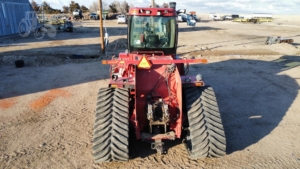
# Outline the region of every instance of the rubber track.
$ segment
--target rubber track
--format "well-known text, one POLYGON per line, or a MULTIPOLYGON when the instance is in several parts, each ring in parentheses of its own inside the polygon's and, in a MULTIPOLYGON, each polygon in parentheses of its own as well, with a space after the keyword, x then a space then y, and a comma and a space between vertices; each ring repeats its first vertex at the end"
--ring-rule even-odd
POLYGON ((93 149, 93 153, 95 162, 122 161, 128 161, 129 155, 129 151, 128 147, 129 143, 128 136, 129 138, 129 104, 128 106, 129 98, 128 89, 121 89, 101 88, 98 93, 97 106, 96 111, 94 128, 93 149))
POLYGON ((213 89, 209 85, 204 87, 190 87, 185 89, 185 95, 187 112, 189 124, 189 129, 188 133, 187 144, 188 152, 191 159, 198 159, 208 157, 220 157, 226 154, 226 141, 222 123, 217 103, 213 89))

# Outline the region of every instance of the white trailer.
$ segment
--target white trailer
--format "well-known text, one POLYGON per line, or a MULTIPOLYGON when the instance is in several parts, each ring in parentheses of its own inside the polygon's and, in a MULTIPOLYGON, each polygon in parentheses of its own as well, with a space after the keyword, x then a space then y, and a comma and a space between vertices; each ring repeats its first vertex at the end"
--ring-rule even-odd
POLYGON ((215 13, 210 13, 209 16, 209 18, 216 21, 217 20, 221 20, 221 16, 220 18, 219 14, 215 13))
POLYGON ((209 16, 209 18, 213 19, 214 17, 214 15, 219 15, 216 13, 210 13, 209 16))

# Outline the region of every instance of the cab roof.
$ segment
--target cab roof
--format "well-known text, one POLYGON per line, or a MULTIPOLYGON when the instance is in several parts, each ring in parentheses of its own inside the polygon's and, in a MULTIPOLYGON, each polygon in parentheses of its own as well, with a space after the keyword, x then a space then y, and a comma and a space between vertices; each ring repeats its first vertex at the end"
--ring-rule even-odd
POLYGON ((157 8, 141 7, 133 7, 135 8, 130 8, 128 15, 135 16, 177 16, 176 13, 176 11, 172 8, 157 8))

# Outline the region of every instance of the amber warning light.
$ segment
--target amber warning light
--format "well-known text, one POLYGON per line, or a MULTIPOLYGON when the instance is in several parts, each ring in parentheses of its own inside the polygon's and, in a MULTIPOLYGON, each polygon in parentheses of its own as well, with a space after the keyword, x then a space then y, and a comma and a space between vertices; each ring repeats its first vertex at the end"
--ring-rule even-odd
POLYGON ((148 57, 143 56, 139 62, 138 64, 138 68, 143 69, 150 69, 152 65, 148 59, 146 58, 148 57))
POLYGON ((139 14, 139 10, 137 9, 131 9, 130 12, 132 14, 139 14))

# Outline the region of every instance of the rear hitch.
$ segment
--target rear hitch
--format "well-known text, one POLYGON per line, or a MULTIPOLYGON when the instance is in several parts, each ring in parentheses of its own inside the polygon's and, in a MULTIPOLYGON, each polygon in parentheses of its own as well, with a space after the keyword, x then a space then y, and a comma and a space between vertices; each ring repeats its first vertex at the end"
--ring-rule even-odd
POLYGON ((151 149, 154 149, 158 151, 156 152, 160 155, 165 154, 167 153, 164 147, 164 143, 160 140, 155 140, 155 142, 151 143, 151 149))

